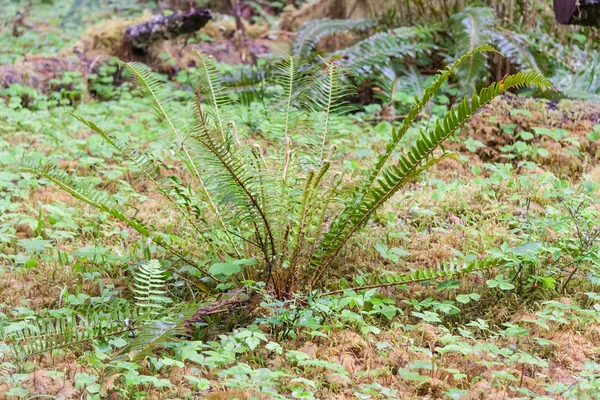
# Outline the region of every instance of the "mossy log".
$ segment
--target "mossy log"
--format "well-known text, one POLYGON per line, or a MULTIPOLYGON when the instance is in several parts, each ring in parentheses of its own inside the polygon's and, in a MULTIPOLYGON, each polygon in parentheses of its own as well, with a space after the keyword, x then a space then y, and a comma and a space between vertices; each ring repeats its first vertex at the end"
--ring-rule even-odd
POLYGON ((212 19, 211 13, 206 10, 197 10, 193 9, 185 13, 177 13, 167 16, 157 16, 145 22, 130 26, 125 31, 125 43, 129 44, 133 49, 144 52, 153 44, 160 41, 172 39, 185 34, 190 34, 204 27, 208 21, 212 19))

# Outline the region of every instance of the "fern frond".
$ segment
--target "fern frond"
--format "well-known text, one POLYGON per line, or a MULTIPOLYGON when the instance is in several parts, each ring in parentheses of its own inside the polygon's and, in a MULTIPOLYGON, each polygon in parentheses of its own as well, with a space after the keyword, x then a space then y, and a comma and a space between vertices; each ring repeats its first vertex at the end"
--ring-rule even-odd
MULTIPOLYGON (((495 14, 492 8, 485 7, 467 7, 452 16, 451 21, 452 37, 455 43, 454 54, 459 55, 472 52, 473 50, 482 45, 491 42, 491 34, 495 21, 495 14)), ((457 74, 461 81, 468 82, 471 87, 474 87, 476 79, 480 79, 484 75, 487 68, 487 60, 485 54, 480 52, 474 52, 466 63, 462 64, 457 70, 457 74)))
MULTIPOLYGON (((444 118, 436 123, 435 128, 429 132, 422 132, 420 137, 405 154, 401 155, 396 164, 385 166, 381 165, 381 177, 377 178, 360 199, 349 203, 344 211, 336 218, 321 244, 321 249, 315 256, 313 263, 315 272, 311 280, 311 288, 314 286, 350 237, 369 219, 371 215, 403 186, 421 172, 440 161, 446 154, 436 158, 433 155, 434 150, 466 123, 479 108, 489 103, 495 97, 509 89, 532 85, 540 87, 550 87, 551 83, 541 75, 534 71, 518 73, 507 77, 501 82, 497 82, 482 90, 478 93, 474 93, 470 101, 466 96, 455 108, 451 108, 444 118)), ((388 144, 386 151, 391 151, 397 142, 399 133, 395 130, 392 135, 392 143, 388 144)))
POLYGON ((304 23, 299 30, 295 41, 292 47, 292 55, 306 58, 310 53, 324 37, 337 33, 344 33, 351 30, 358 31, 365 30, 375 25, 377 21, 374 19, 366 18, 368 19, 348 20, 314 19, 304 23))
POLYGON ((108 337, 123 334, 131 331, 136 328, 137 313, 133 310, 128 308, 116 308, 106 312, 94 311, 88 314, 78 313, 54 319, 41 318, 19 322, 21 329, 17 329, 5 334, 3 340, 11 345, 13 356, 20 361, 36 355, 47 353, 60 348, 72 347, 97 340, 103 340, 108 337), (124 321, 132 321, 128 325, 124 321))
POLYGON ((477 272, 494 268, 501 264, 498 260, 491 258, 486 258, 467 263, 456 260, 443 261, 436 266, 431 268, 422 268, 404 274, 388 271, 375 274, 370 274, 362 278, 363 282, 360 286, 332 291, 320 294, 320 296, 324 296, 342 293, 347 290, 365 290, 386 287, 439 279, 452 278, 469 273, 477 272))
POLYGON ((143 97, 151 101, 153 107, 156 114, 160 121, 166 122, 174 138, 180 136, 176 126, 176 122, 179 117, 169 106, 170 99, 162 83, 157 78, 155 74, 146 65, 134 62, 124 63, 121 65, 131 73, 134 80, 143 97))
POLYGON ((17 169, 35 174, 47 179, 74 197, 114 217, 132 228, 145 237, 151 237, 150 231, 141 220, 127 217, 114 200, 110 198, 107 193, 94 189, 91 185, 77 182, 74 177, 68 174, 64 171, 48 163, 43 163, 42 161, 30 159, 23 159, 15 165, 17 169))
POLYGON ((206 125, 202 128, 209 131, 214 129, 218 130, 222 137, 223 141, 227 140, 225 127, 227 122, 223 113, 223 107, 231 103, 223 88, 223 82, 217 71, 216 64, 214 57, 194 52, 198 60, 199 72, 198 92, 202 97, 204 106, 201 123, 206 125))
POLYGON ((16 169, 35 174, 47 179, 77 199, 82 201, 101 211, 106 213, 129 226, 143 236, 151 240, 182 260, 197 268, 206 275, 218 282, 218 280, 211 275, 202 267, 162 240, 160 236, 153 235, 151 231, 140 219, 133 217, 129 217, 107 193, 97 190, 90 185, 77 182, 74 177, 68 174, 64 171, 48 163, 44 163, 38 160, 27 159, 23 159, 15 165, 16 169))
MULTIPOLYGON (((213 241, 208 239, 200 228, 195 220, 172 194, 168 190, 164 189, 162 184, 157 179, 161 163, 157 161, 150 155, 146 153, 141 153, 132 147, 122 143, 113 136, 105 132, 98 126, 93 121, 87 120, 76 114, 71 113, 75 118, 96 132, 111 146, 127 159, 136 165, 150 183, 151 182, 157 191, 167 199, 190 224, 199 235, 219 254, 219 250, 214 245, 213 241)), ((235 250, 235 243, 231 240, 232 244, 235 250)))
POLYGON ((145 313, 147 318, 154 318, 164 309, 165 305, 172 302, 166 295, 167 291, 164 289, 166 285, 165 278, 165 272, 162 266, 158 260, 151 260, 146 263, 141 265, 138 270, 134 274, 134 287, 133 292, 135 293, 136 305, 142 309, 145 313))
POLYGON ((434 47, 432 37, 437 31, 436 27, 418 26, 411 27, 400 27, 387 32, 379 32, 347 48, 328 55, 328 59, 333 59, 340 60, 339 63, 355 76, 359 77, 372 71, 377 68, 381 68, 389 63, 391 58, 400 58, 407 57, 416 58, 434 47))
MULTIPOLYGON (((175 126, 175 122, 178 117, 168 109, 169 99, 163 86, 149 69, 141 64, 135 63, 126 63, 124 65, 132 74, 144 97, 148 98, 152 102, 155 112, 161 121, 166 121, 172 133, 172 139, 181 139, 181 135, 175 126)), ((216 216, 235 252, 239 255, 239 252, 235 243, 229 234, 228 230, 220 211, 208 191, 205 183, 184 142, 181 146, 182 159, 187 168, 195 177, 198 181, 200 190, 203 194, 216 216)), ((200 79, 199 85, 205 84, 208 79, 210 85, 214 84, 218 85, 215 69, 214 64, 204 63, 205 69, 201 68, 202 73, 200 79)), ((223 95, 220 88, 208 91, 210 100, 216 105, 223 95)), ((222 132, 223 130, 222 121, 219 114, 218 122, 222 132)))
POLYGON ((357 201, 360 203, 365 194, 380 175, 381 171, 404 136, 423 109, 430 101, 459 66, 471 57, 474 53, 496 52, 496 50, 488 45, 484 45, 475 49, 464 55, 437 75, 429 87, 426 88, 420 98, 415 98, 415 103, 404 120, 399 128, 395 130, 391 142, 387 144, 384 152, 379 157, 374 167, 370 172, 366 180, 357 190, 357 201))
POLYGON ((288 56, 276 65, 276 73, 273 78, 273 81, 282 88, 283 92, 278 96, 284 106, 284 119, 282 128, 285 147, 285 151, 289 150, 290 131, 299 112, 298 105, 302 103, 304 92, 310 79, 310 75, 307 70, 307 64, 296 56, 288 56))
POLYGON ((255 228, 256 237, 267 261, 276 254, 273 230, 266 211, 269 200, 261 197, 261 185, 268 179, 255 167, 251 150, 247 146, 241 147, 237 145, 237 138, 227 133, 223 137, 215 136, 215 131, 219 132, 219 126, 210 131, 210 125, 206 123, 204 109, 197 94, 196 114, 198 122, 190 136, 186 141, 195 150, 196 164, 201 165, 208 171, 211 178, 211 186, 222 202, 242 213, 242 221, 250 222, 255 228), (266 236, 267 244, 262 240, 266 236))
POLYGON ((316 79, 316 84, 313 92, 311 92, 311 101, 308 105, 312 112, 315 123, 313 130, 318 134, 317 152, 316 156, 318 157, 317 167, 322 167, 325 156, 325 152, 328 147, 328 138, 331 128, 331 121, 335 114, 339 115, 347 112, 350 108, 346 99, 353 91, 352 87, 344 83, 342 77, 344 72, 335 61, 327 61, 324 68, 319 74, 316 79))

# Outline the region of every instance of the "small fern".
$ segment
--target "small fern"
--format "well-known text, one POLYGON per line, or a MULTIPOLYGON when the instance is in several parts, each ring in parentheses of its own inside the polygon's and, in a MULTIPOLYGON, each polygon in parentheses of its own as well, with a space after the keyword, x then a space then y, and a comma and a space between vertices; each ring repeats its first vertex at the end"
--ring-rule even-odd
POLYGON ((338 60, 348 71, 357 76, 360 74, 368 74, 386 65, 394 58, 411 58, 415 59, 421 56, 434 47, 433 37, 437 32, 437 27, 417 26, 411 27, 401 27, 385 32, 379 32, 347 48, 328 55, 328 58, 338 60))
POLYGON ((165 295, 169 292, 166 291, 165 272, 159 261, 155 260, 151 260, 146 263, 141 265, 134 275, 134 288, 132 289, 135 294, 136 305, 141 309, 142 313, 146 319, 155 319, 164 310, 166 305, 173 301, 165 295))

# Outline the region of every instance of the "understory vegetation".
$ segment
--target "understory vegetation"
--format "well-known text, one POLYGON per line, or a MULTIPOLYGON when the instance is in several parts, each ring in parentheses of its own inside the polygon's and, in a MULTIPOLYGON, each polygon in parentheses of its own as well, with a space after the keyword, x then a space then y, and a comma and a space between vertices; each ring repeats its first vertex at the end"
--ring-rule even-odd
POLYGON ((357 17, 358 1, 342 19, 326 16, 324 2, 234 2, 224 10, 218 2, 83 0, 1 1, 0 95, 0 398, 266 399, 600 399, 600 125, 597 38, 588 28, 558 27, 549 13, 551 1, 418 1, 357 17), (192 5, 216 9, 211 21, 196 33, 157 43, 146 53, 125 51, 120 36, 126 26, 177 13, 192 5))

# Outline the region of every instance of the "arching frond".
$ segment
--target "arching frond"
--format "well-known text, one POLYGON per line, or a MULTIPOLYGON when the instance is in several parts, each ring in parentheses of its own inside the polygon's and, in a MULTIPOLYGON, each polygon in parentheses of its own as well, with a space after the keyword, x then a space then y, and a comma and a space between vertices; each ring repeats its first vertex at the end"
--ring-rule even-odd
POLYGON ((137 316, 136 309, 119 307, 106 312, 95 310, 89 313, 76 313, 58 318, 43 317, 19 322, 19 329, 11 329, 11 332, 4 335, 3 341, 11 346, 13 358, 21 361, 36 355, 44 354, 60 348, 70 348, 97 340, 104 340, 109 337, 128 333, 137 328, 136 323, 127 324, 123 321, 135 321, 137 316))
POLYGON ((168 93, 165 89, 163 84, 151 70, 146 65, 135 62, 131 62, 122 64, 132 75, 137 87, 141 92, 142 96, 151 101, 155 112, 160 121, 165 121, 173 138, 181 136, 176 125, 178 125, 176 121, 181 117, 169 106, 170 100, 168 93))
POLYGON ((155 235, 149 227, 139 219, 133 216, 129 217, 119 204, 105 192, 97 190, 88 184, 77 181, 74 177, 68 174, 64 171, 50 164, 38 160, 24 159, 14 166, 18 169, 38 175, 47 179, 77 199, 82 201, 126 224, 144 237, 149 239, 169 252, 197 268, 206 275, 218 281, 213 277, 203 268, 170 245, 162 240, 161 236, 155 235))
MULTIPOLYGON (((532 85, 543 87, 550 87, 551 83, 535 71, 517 73, 506 78, 501 82, 495 83, 477 93, 473 94, 471 101, 466 97, 441 120, 437 122, 435 128, 429 132, 422 132, 421 136, 411 148, 400 156, 397 163, 383 167, 378 177, 360 199, 349 203, 346 208, 334 221, 329 232, 325 236, 321 246, 321 250, 315 256, 313 264, 316 270, 311 280, 311 287, 313 287, 351 236, 366 222, 372 214, 402 187, 422 171, 439 162, 446 154, 439 157, 433 157, 434 150, 466 123, 480 107, 487 104, 495 97, 509 89, 532 85)), ((399 131, 394 131, 392 135, 392 142, 386 147, 386 153, 394 148, 399 136, 399 131)))

